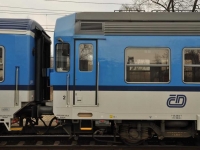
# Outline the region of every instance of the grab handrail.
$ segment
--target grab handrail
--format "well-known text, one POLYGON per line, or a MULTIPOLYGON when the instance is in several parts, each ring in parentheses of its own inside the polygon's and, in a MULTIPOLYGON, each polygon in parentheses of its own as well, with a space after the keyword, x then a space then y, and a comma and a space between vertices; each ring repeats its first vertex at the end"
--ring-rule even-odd
POLYGON ((97 92, 97 107, 99 104, 99 97, 98 99, 99 95, 99 69, 100 63, 98 61, 98 65, 97 68, 98 66, 97 71, 97 90, 96 88, 97 92))
POLYGON ((67 97, 66 101, 67 105, 70 105, 69 100, 70 102, 69 97, 69 76, 71 75, 67 74, 67 97))
POLYGON ((16 77, 15 82, 16 80, 15 87, 15 100, 14 103, 15 101, 15 106, 19 106, 19 90, 18 86, 19 82, 19 67, 16 67, 16 77))

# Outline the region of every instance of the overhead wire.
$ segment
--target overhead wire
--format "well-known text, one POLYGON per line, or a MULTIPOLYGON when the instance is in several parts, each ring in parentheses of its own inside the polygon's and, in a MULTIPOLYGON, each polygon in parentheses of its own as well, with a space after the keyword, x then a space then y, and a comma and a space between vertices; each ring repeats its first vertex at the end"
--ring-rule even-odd
MULTIPOLYGON (((74 12, 80 12, 78 11, 69 11, 57 9, 47 9, 41 8, 25 7, 8 6, 6 5, 0 5, 0 9, 1 7, 6 8, 12 8, 12 9, 13 10, 0 10, 0 13, 13 14, 17 14, 34 15, 56 15, 60 16, 72 14, 74 12), (19 10, 21 11, 15 10, 14 11, 13 8, 15 9, 22 9, 26 11, 19 10), (51 11, 52 12, 47 12, 47 11, 51 11), (30 11, 28 10, 32 10, 32 11, 30 11), (36 11, 33 11, 34 10, 36 10, 36 11), (37 10, 39 10, 38 12, 37 10)), ((89 4, 106 5, 121 5, 124 3, 119 3, 101 2, 84 1, 61 0, 44 0, 47 2, 59 2, 76 3, 89 4)), ((48 29, 54 29, 49 26, 55 26, 53 25, 42 25, 48 27, 48 29)), ((48 32, 53 32, 55 31, 48 30, 48 32)), ((134 5, 132 4, 126 4, 129 5, 134 5)), ((148 5, 149 7, 149 4, 148 5)))
POLYGON ((72 13, 59 13, 45 12, 38 12, 26 11, 22 11, 8 10, 0 10, 0 13, 17 14, 25 14, 40 15, 68 15, 72 13))
MULTIPOLYGON (((44 11, 51 11, 50 14, 47 15, 60 15, 65 14, 71 12, 71 13, 76 12, 81 12, 79 11, 71 11, 56 9, 49 9, 41 8, 25 7, 18 7, 14 6, 0 5, 0 7, 7 8, 23 9, 41 10, 44 11), (56 11, 57 12, 52 12, 52 11, 56 11), (58 12, 62 12, 63 13, 58 13, 58 12)), ((49 2, 47 1, 52 2, 62 2, 75 3, 79 3, 94 4, 103 4, 108 5, 106 4, 111 5, 111 4, 114 5, 121 5, 124 3, 103 3, 99 2, 85 1, 81 1, 83 2, 79 1, 63 0, 45 0, 45 1, 49 2)), ((37 15, 43 15, 42 13, 44 12, 37 12, 37 15)), ((142 4, 145 6, 149 6, 153 4, 151 4, 142 4)), ((133 3, 131 4, 127 4, 126 2, 126 5, 133 5, 133 3)), ((24 14, 22 13, 20 11, 20 14, 24 14)), ((13 10, 8 10, 11 11, 13 12, 13 10)), ((4 11, 6 10, 2 10, 0 11, 4 11)), ((15 13, 18 14, 19 14, 19 13, 15 13)), ((36 13, 35 11, 34 13, 36 13)))
MULTIPOLYGON (((56 15, 60 16, 64 15, 68 15, 74 12, 80 12, 78 11, 71 11, 56 9, 50 9, 38 8, 28 7, 10 6, 4 5, 0 5, 0 8, 7 8, 11 8, 12 10, 2 9, 0 11, 0 13, 13 14, 17 14, 34 15, 56 15), (12 9, 20 9, 20 11, 18 10, 14 10, 12 9), (47 11, 51 11, 52 12, 47 12, 47 11), (37 11, 34 11, 35 10, 37 11)), ((121 3, 108 3, 92 2, 88 2, 84 1, 86 2, 74 1, 59 1, 62 2, 66 2, 77 3, 98 4, 114 4, 121 5, 121 3)), ((50 27, 51 26, 53 27, 54 25, 42 25, 47 27, 49 28, 44 30, 48 32, 55 32, 50 29, 55 29, 50 27)))
MULTIPOLYGON (((104 5, 118 5, 122 6, 123 4, 128 5, 134 5, 137 3, 107 3, 103 2, 102 4, 102 2, 98 2, 86 1, 79 1, 65 0, 46 0, 44 1, 51 2, 56 2, 71 3, 85 4, 89 4, 104 5)), ((143 2, 142 6, 149 6, 147 7, 151 6, 155 6, 155 3, 151 3, 145 4, 143 2)), ((187 5, 181 5, 184 7, 189 6, 187 5)))
POLYGON ((78 11, 69 11, 57 9, 48 9, 40 8, 26 7, 18 7, 12 6, 0 5, 0 7, 11 8, 25 9, 39 10, 43 10, 47 11, 45 10, 50 11, 56 11, 69 12, 80 12, 78 11))
MULTIPOLYGON (((104 4, 109 5, 121 5, 124 3, 103 3, 99 2, 85 1, 79 1, 65 0, 46 0, 44 1, 49 1, 62 2, 72 3, 76 3, 89 4, 95 4, 106 5, 104 4)), ((133 5, 131 4, 126 4, 129 5, 133 5)))
MULTIPOLYGON (((66 15, 72 14, 68 12, 74 12, 72 11, 68 11, 64 12, 62 9, 61 11, 57 10, 52 10, 54 11, 60 11, 58 12, 50 12, 50 10, 52 9, 42 9, 28 8, 20 7, 4 6, 0 5, 0 7, 10 8, 19 9, 24 9, 22 10, 15 10, 11 9, 13 10, 4 9, 2 10, 1 8, 0 13, 13 14, 17 14, 32 15, 57 15, 61 16, 66 15), (27 10, 29 9, 32 9, 32 11, 27 10), (43 11, 41 11, 41 10, 45 10, 43 11), (34 11, 35 9, 36 11, 34 11), (39 11, 37 10, 40 10, 40 11, 39 11), (48 10, 49 12, 47 12, 48 10)), ((44 28, 45 26, 47 27, 43 29, 47 32, 54 32, 53 29, 54 31, 54 26, 56 25, 42 25, 44 28)))
MULTIPOLYGON (((18 14, 33 15, 61 15, 59 16, 63 15, 61 16, 65 15, 69 15, 69 13, 58 13, 44 12, 39 12, 25 11, 21 11, 7 10, 0 10, 0 13, 13 14, 18 14)), ((54 32, 53 29, 54 31, 54 26, 56 25, 42 25, 44 28, 45 26, 47 27, 43 29, 47 32, 54 32)))

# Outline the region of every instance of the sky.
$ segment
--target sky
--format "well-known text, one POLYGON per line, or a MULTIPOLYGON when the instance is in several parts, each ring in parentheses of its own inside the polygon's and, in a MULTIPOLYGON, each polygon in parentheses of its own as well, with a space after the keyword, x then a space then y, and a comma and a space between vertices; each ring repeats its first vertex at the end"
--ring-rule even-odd
MULTIPOLYGON (((41 24, 46 31, 53 31, 56 20, 56 19, 66 15, 68 15, 75 12, 86 12, 90 11, 99 12, 112 12, 115 10, 119 10, 120 7, 122 3, 130 3, 133 1, 131 0, 80 0, 0 0, 0 18, 27 18, 35 20, 40 24, 41 24), (85 3, 83 2, 104 3, 111 3, 109 4, 97 4, 85 3), (110 4, 112 3, 120 3, 118 4, 110 4), (65 1, 66 2, 61 2, 61 1, 65 1), (17 8, 17 7, 21 7, 22 8, 17 8), (77 2, 79 3, 74 3, 77 2)), ((53 32, 47 32, 51 37, 53 40, 53 32)))

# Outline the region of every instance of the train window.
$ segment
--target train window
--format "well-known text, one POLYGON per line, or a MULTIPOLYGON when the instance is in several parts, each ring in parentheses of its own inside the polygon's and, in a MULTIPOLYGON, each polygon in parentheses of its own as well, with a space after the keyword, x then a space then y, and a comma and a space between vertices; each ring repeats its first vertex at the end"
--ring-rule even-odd
POLYGON ((56 71, 61 72, 65 72, 69 71, 70 67, 70 50, 69 46, 71 46, 67 43, 60 43, 56 45, 56 71))
POLYGON ((0 81, 1 83, 4 79, 4 51, 3 47, 0 47, 0 81))
POLYGON ((82 71, 92 71, 93 67, 93 45, 91 44, 80 44, 79 49, 79 70, 82 71))
POLYGON ((141 83, 167 83, 170 81, 169 72, 169 53, 170 53, 168 48, 134 48, 130 47, 125 49, 125 74, 126 82, 131 83, 131 82, 136 83, 140 82, 141 83))
POLYGON ((184 51, 184 76, 183 78, 184 82, 200 82, 200 48, 185 48, 184 51))

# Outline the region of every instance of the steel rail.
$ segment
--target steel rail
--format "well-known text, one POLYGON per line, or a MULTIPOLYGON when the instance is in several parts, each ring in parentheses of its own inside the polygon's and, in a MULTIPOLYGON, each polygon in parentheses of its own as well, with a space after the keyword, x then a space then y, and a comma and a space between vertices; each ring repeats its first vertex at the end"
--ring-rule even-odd
POLYGON ((114 140, 113 136, 108 135, 108 136, 95 135, 95 137, 101 140, 103 139, 105 141, 110 141, 108 142, 104 142, 94 141, 96 140, 90 136, 92 135, 82 135, 78 137, 80 138, 73 138, 68 135, 14 135, 6 136, 6 135, 0 137, 0 150, 11 150, 9 149, 16 150, 31 150, 35 149, 40 150, 59 150, 63 149, 68 150, 95 150, 93 149, 102 150, 122 150, 126 149, 137 150, 166 150, 164 149, 171 150, 195 150, 200 149, 200 140, 195 140, 191 138, 189 139, 180 139, 174 140, 168 139, 160 141, 156 137, 151 140, 146 141, 140 145, 136 145, 128 146, 122 143, 119 143, 120 139, 119 137, 115 138, 118 143, 115 143, 111 141, 114 140), (73 140, 76 139, 78 140, 73 140))
POLYGON ((191 147, 173 146, 132 146, 134 147, 126 146, 92 146, 64 146, 66 145, 58 146, 50 146, 46 145, 48 146, 15 146, 11 146, 1 147, 0 145, 0 149, 5 150, 39 150, 199 150, 199 147, 191 147))

